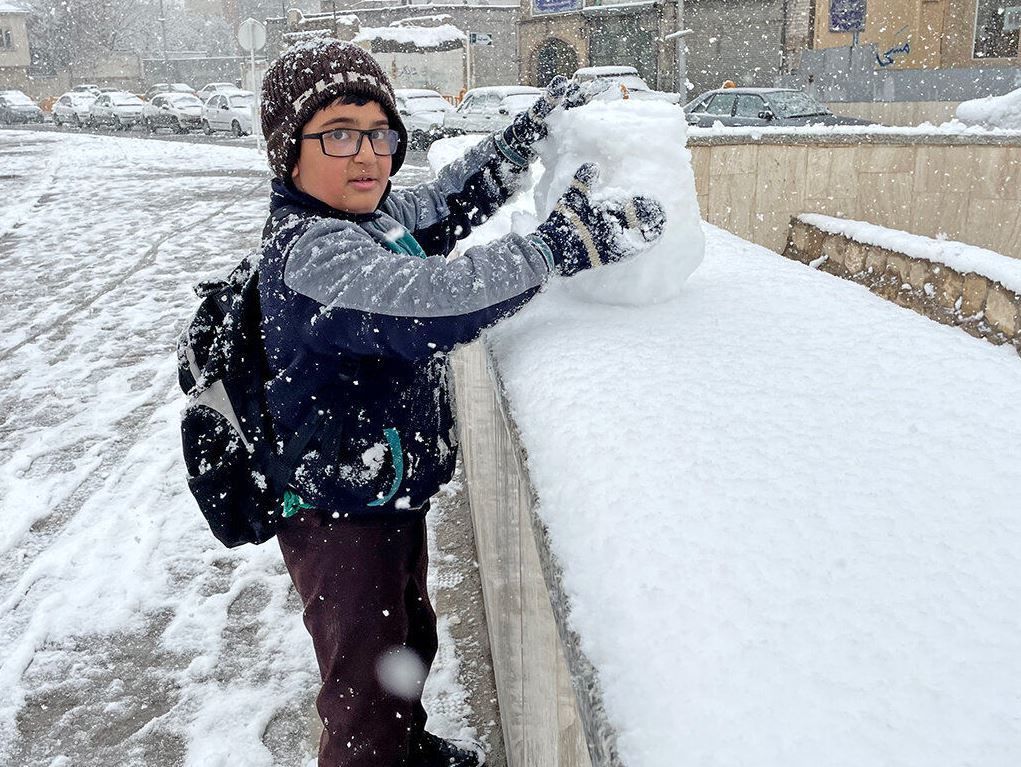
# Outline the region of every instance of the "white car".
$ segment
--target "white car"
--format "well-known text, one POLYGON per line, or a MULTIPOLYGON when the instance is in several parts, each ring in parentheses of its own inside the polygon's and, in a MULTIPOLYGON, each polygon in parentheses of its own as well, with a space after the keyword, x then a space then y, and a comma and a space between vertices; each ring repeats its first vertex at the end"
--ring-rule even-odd
POLYGON ((445 114, 454 112, 454 107, 441 96, 437 91, 425 89, 396 89, 395 94, 398 111, 408 132, 410 147, 414 149, 425 149, 439 134, 439 130, 443 128, 445 114))
POLYGON ((572 78, 581 84, 592 83, 602 86, 604 90, 594 98, 601 99, 616 99, 622 96, 639 100, 660 100, 676 104, 680 104, 680 94, 653 90, 642 78, 635 67, 628 66, 596 66, 577 69, 572 78))
POLYGON ((542 89, 526 86, 492 86, 475 88, 468 91, 456 111, 445 113, 443 125, 447 133, 488 133, 505 128, 510 125, 516 115, 532 106, 543 93, 542 89))
POLYGON ((186 133, 190 129, 197 129, 203 125, 203 105, 200 99, 188 93, 161 93, 153 96, 149 102, 144 105, 142 112, 143 123, 153 134, 161 127, 169 128, 176 133, 186 133))
POLYGON ((204 102, 205 104, 211 96, 215 94, 242 91, 232 83, 224 82, 218 83, 210 83, 202 87, 202 88, 194 94, 204 102))
POLYGON ((73 91, 64 94, 57 99, 52 108, 53 121, 58 126, 66 124, 80 127, 88 121, 90 114, 90 107, 96 99, 95 95, 87 91, 73 91))
POLYGON ((202 110, 202 128, 208 135, 218 131, 229 131, 235 136, 250 135, 253 130, 253 107, 255 103, 255 93, 234 89, 230 92, 215 94, 209 98, 202 110))
POLYGON ((142 122, 142 110, 145 104, 138 96, 127 92, 116 91, 101 94, 91 105, 88 124, 95 126, 104 125, 109 125, 119 130, 127 129, 142 122))

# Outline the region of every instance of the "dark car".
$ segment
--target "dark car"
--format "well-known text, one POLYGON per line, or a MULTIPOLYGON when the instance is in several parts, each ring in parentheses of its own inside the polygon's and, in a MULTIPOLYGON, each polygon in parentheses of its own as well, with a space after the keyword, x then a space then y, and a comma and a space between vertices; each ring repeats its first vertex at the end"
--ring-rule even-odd
POLYGON ((704 93, 684 107, 688 124, 703 127, 712 127, 717 121, 725 126, 783 127, 817 125, 872 125, 871 121, 834 114, 824 105, 800 90, 792 89, 746 88, 735 87, 715 90, 704 93))
POLYGON ((0 92, 0 124, 33 123, 42 123, 44 119, 42 110, 27 96, 19 90, 5 90, 0 92))

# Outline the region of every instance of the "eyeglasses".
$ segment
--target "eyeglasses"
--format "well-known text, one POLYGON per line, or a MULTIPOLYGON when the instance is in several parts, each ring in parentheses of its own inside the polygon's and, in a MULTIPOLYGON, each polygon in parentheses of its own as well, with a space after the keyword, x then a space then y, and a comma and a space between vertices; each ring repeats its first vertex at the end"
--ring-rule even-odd
POLYGON ((321 132, 301 135, 301 139, 318 139, 325 155, 335 157, 348 157, 357 155, 361 151, 363 138, 367 136, 374 154, 381 156, 389 156, 396 153, 399 142, 399 135, 396 130, 379 128, 366 131, 344 128, 321 132))

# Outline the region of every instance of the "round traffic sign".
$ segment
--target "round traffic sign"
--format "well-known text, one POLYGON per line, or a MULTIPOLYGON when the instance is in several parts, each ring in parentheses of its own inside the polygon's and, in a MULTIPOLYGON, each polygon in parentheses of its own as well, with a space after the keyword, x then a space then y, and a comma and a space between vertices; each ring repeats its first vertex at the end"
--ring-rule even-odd
POLYGON ((259 50, 263 48, 266 42, 266 30, 264 25, 253 18, 248 18, 241 22, 238 29, 237 37, 240 47, 244 50, 249 52, 259 50))

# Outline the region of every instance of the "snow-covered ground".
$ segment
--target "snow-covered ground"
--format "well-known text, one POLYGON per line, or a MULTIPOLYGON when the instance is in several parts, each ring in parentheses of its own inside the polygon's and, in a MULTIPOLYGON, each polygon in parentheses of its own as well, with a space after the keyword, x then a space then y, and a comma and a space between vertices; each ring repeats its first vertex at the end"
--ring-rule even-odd
MULTIPOLYGON (((999 348, 884 301, 860 286, 826 275, 706 225, 706 259, 673 300, 640 308, 589 303, 558 281, 488 337, 528 456, 529 471, 572 604, 570 619, 601 679, 606 708, 627 767, 694 765, 778 767, 890 765, 901 767, 1013 767, 1021 755, 1021 469, 1016 455, 1021 422, 1021 361, 1010 348, 999 348)), ((527 222, 532 203, 525 192, 500 214, 471 236, 478 243, 527 222)), ((464 139, 434 145, 429 162, 439 165, 470 142, 464 139)))
MULTIPOLYGON (((305 765, 311 756, 312 698, 317 688, 318 672, 296 599, 275 544, 226 551, 212 538, 186 490, 179 450, 179 394, 173 350, 177 334, 195 307, 194 282, 223 273, 258 241, 267 210, 268 174, 263 157, 253 149, 5 130, 0 135, 0 303, 0 607, 0 764, 13 767, 186 766, 216 767, 305 765)), ((464 695, 445 623, 441 623, 441 655, 426 692, 431 728, 446 735, 466 734, 464 695)), ((428 169, 408 167, 409 173, 425 177, 428 169)))

